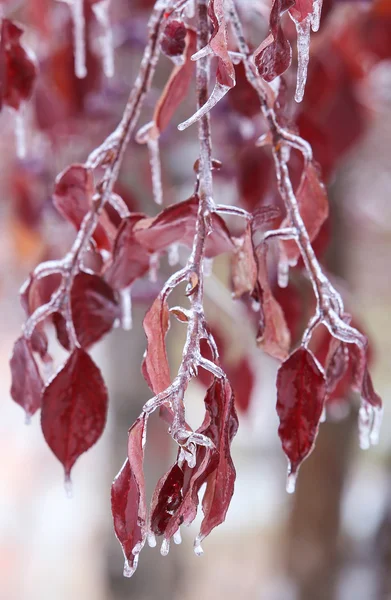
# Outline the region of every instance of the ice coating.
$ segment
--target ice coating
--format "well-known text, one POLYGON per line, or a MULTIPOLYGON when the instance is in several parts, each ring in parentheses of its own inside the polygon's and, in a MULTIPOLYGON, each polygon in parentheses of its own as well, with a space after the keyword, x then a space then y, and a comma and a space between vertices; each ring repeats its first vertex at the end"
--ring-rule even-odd
POLYGON ((157 205, 163 205, 163 197, 161 177, 161 164, 160 160, 159 139, 152 136, 150 136, 147 141, 147 145, 149 153, 149 157, 151 170, 153 194, 154 200, 157 205))
POLYGON ((312 13, 300 22, 291 17, 295 23, 297 34, 297 46, 298 60, 297 81, 295 97, 296 102, 301 102, 304 96, 304 92, 307 78, 307 72, 309 59, 310 36, 312 17, 312 13))
POLYGON ((99 2, 92 5, 92 9, 98 22, 99 22, 103 32, 99 40, 101 47, 101 52, 103 60, 103 70, 106 77, 110 78, 114 76, 114 51, 113 36, 109 16, 110 0, 102 0, 99 2))
POLYGON ((24 159, 26 155, 26 139, 25 124, 25 120, 22 107, 21 106, 20 110, 15 112, 15 133, 16 149, 17 157, 20 159, 24 159))
POLYGON ((121 305, 121 324, 123 329, 127 331, 131 330, 133 325, 132 316, 132 305, 131 290, 130 286, 120 291, 121 305))
POLYGON ((297 477, 297 472, 291 472, 290 467, 289 465, 286 483, 286 490, 288 494, 292 494, 295 492, 297 477))
POLYGON ((319 29, 320 25, 321 12, 323 3, 323 0, 314 0, 313 3, 313 9, 311 21, 312 31, 316 33, 319 29))

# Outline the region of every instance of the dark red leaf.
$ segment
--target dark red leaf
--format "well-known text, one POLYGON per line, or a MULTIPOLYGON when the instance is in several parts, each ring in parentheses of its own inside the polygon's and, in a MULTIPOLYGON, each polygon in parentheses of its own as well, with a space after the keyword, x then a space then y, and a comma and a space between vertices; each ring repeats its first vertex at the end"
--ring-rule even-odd
POLYGON ((112 329, 115 321, 120 315, 120 308, 117 298, 112 289, 102 278, 96 275, 81 272, 75 277, 71 291, 71 304, 72 318, 78 341, 82 347, 87 348, 96 342, 112 329))
POLYGON ((23 102, 29 99, 32 93, 37 73, 37 63, 31 52, 26 50, 20 40, 24 30, 8 19, 3 19, 1 28, 0 45, 0 111, 3 103, 17 110, 23 102))
POLYGON ((171 469, 160 479, 155 489, 151 504, 151 531, 156 535, 162 535, 166 532, 167 525, 174 512, 183 501, 182 491, 184 480, 184 474, 182 469, 175 463, 171 469))
POLYGON ((290 67, 292 56, 292 51, 290 43, 286 38, 281 27, 278 27, 275 37, 271 33, 259 47, 254 54, 254 60, 258 73, 265 81, 270 82, 285 72, 290 67))
POLYGON ((218 451, 218 463, 214 472, 209 476, 202 506, 204 515, 197 542, 201 542, 215 527, 224 522, 234 490, 234 485, 236 477, 236 473, 230 452, 231 443, 238 429, 238 421, 235 409, 233 392, 227 379, 215 379, 205 398, 206 407, 210 414, 210 423, 203 433, 212 440, 218 451))
MULTIPOLYGON (((329 207, 326 190, 319 178, 318 172, 313 163, 309 163, 305 170, 304 178, 301 183, 297 192, 297 199, 300 211, 302 217, 311 241, 315 239, 328 216, 329 207)), ((296 262, 300 255, 300 251, 296 243, 292 240, 282 242, 288 259, 292 264, 296 262)), ((285 219, 281 226, 289 226, 289 220, 285 219)))
POLYGON ((25 410, 27 418, 31 417, 38 409, 41 405, 41 397, 44 384, 40 375, 39 370, 34 358, 30 342, 21 336, 15 343, 10 363, 12 381, 11 392, 12 399, 25 410))
MULTIPOLYGON (((326 390, 326 384, 323 374, 320 370, 311 352, 304 347, 300 347, 288 357, 279 369, 277 377, 277 411, 280 422, 278 431, 282 444, 283 449, 288 459, 289 464, 288 473, 291 477, 290 483, 293 484, 299 468, 302 462, 312 451, 317 434, 320 420, 324 405, 326 390)), ((288 491, 294 491, 291 487, 288 491)))
POLYGON ((61 369, 51 380, 43 391, 41 424, 44 436, 51 450, 64 466, 66 477, 69 478, 72 467, 81 454, 89 450, 102 434, 105 425, 108 399, 106 387, 100 371, 86 352, 80 348, 75 348, 61 369))
POLYGON ((125 577, 131 577, 137 568, 139 554, 145 542, 146 536, 146 511, 145 488, 143 469, 144 449, 146 430, 146 417, 143 415, 136 420, 129 431, 128 450, 128 457, 112 485, 111 492, 111 502, 115 533, 122 547, 125 559, 124 572, 125 577))
MULTIPOLYGON (((139 221, 135 226, 135 237, 143 246, 151 252, 157 252, 167 249, 171 244, 178 243, 186 246, 192 248, 194 238, 198 207, 198 197, 193 197, 185 201, 170 206, 165 209, 154 219, 144 219, 139 221)), ((213 257, 224 252, 231 251, 234 247, 228 230, 222 218, 215 213, 211 216, 212 226, 212 233, 208 236, 206 244, 206 257, 213 257)))
POLYGON ((164 31, 161 43, 162 52, 168 56, 177 56, 182 55, 186 45, 185 41, 187 30, 185 24, 181 21, 175 20, 169 22, 164 31))
POLYGON ((137 240, 134 233, 134 227, 136 222, 142 218, 142 215, 133 216, 123 220, 118 232, 114 245, 112 263, 106 272, 105 277, 110 284, 116 289, 122 289, 127 287, 132 284, 135 280, 143 276, 148 272, 150 265, 150 252, 143 247, 137 240))
POLYGON ((147 337, 147 348, 145 357, 142 366, 142 373, 152 391, 157 394, 165 390, 170 384, 170 372, 166 348, 165 338, 169 328, 169 309, 166 300, 159 295, 147 312, 143 322, 143 326, 147 337))
MULTIPOLYGON (((60 213, 78 229, 79 229, 86 214, 92 207, 93 197, 95 190, 93 174, 92 170, 87 168, 81 164, 73 164, 58 175, 53 195, 53 200, 56 207, 60 213)), ((98 223, 94 233, 94 239, 99 248, 109 250, 111 249, 112 243, 106 230, 110 229, 108 218, 103 214, 100 218, 102 222, 98 223)))

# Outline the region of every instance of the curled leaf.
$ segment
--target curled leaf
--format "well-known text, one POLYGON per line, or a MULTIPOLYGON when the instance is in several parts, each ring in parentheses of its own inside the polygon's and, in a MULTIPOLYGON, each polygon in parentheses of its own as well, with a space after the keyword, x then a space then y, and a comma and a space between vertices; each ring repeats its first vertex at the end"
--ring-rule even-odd
POLYGON ((31 417, 38 409, 41 405, 41 397, 44 384, 40 375, 39 370, 32 352, 31 343, 23 337, 20 337, 15 343, 10 363, 12 381, 11 392, 11 398, 25 410, 27 418, 31 417))
POLYGON ((155 300, 150 308, 147 312, 143 322, 144 329, 147 339, 147 348, 144 360, 142 366, 142 373, 152 391, 157 394, 165 390, 170 384, 170 372, 166 348, 165 338, 169 328, 169 309, 166 300, 159 295, 155 300))

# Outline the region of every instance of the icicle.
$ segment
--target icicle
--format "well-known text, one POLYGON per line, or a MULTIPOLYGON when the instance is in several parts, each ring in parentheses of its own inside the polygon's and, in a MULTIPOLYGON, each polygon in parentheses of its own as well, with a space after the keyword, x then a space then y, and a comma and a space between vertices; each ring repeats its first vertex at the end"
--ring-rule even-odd
POLYGON ((217 82, 216 82, 215 86, 211 95, 205 104, 193 115, 188 119, 178 125, 178 129, 182 131, 195 123, 211 110, 226 94, 230 90, 230 86, 223 85, 217 82))
POLYGON ((303 21, 299 22, 292 18, 295 23, 297 34, 298 69, 297 72, 297 81, 295 97, 296 102, 302 102, 307 76, 307 71, 309 58, 310 34, 312 15, 308 15, 303 21))
POLYGON ((197 536, 194 542, 194 552, 197 556, 201 556, 205 553, 204 552, 201 545, 201 541, 199 536, 197 536))
POLYGON ((163 197, 161 175, 161 166, 159 144, 159 137, 150 137, 148 140, 147 145, 149 153, 149 157, 151 170, 153 194, 155 203, 159 205, 163 205, 163 197))
POLYGON ((159 260, 160 256, 159 253, 155 253, 150 256, 149 278, 149 279, 151 283, 156 283, 157 281, 158 270, 160 265, 160 261, 159 260))
POLYGON ((86 61, 85 30, 84 5, 84 0, 61 0, 69 5, 71 13, 73 26, 74 50, 74 57, 75 73, 78 78, 83 78, 87 76, 86 61))
POLYGON ((72 499, 73 497, 73 488, 71 479, 69 475, 66 475, 64 481, 64 487, 66 495, 68 499, 72 499))
POLYGON ((180 545, 182 542, 181 534, 180 529, 179 527, 178 530, 174 533, 173 538, 174 542, 176 545, 180 545))
POLYGON ((155 534, 151 531, 149 531, 147 535, 147 542, 150 548, 156 547, 157 543, 155 534))
POLYGON ((383 409, 381 408, 373 408, 374 415, 373 416, 373 420, 372 427, 370 435, 370 441, 372 445, 377 445, 379 441, 380 428, 381 428, 383 413, 383 409))
POLYGON ((295 492, 297 477, 298 474, 296 470, 296 472, 292 472, 291 470, 291 466, 289 463, 288 470, 286 484, 286 490, 288 494, 292 494, 295 492))
POLYGON ((103 68, 105 76, 109 78, 114 77, 114 55, 113 36, 109 16, 109 12, 110 0, 101 0, 91 6, 96 18, 103 30, 103 34, 100 38, 101 48, 102 48, 103 68))
POLYGON ((289 281, 289 263, 287 259, 286 255, 282 247, 282 244, 280 244, 280 256, 278 264, 278 271, 277 276, 278 280, 278 284, 280 288, 287 288, 289 281))
POLYGON ((25 415, 25 425, 30 425, 32 420, 30 414, 26 412, 25 415))
POLYGON ((137 568, 139 556, 139 554, 135 554, 134 557, 133 562, 133 566, 130 566, 129 562, 128 561, 126 557, 125 559, 123 572, 123 576, 128 578, 132 577, 135 572, 137 568))
POLYGON ((359 411, 359 442, 361 450, 365 450, 369 448, 371 444, 370 441, 371 432, 373 427, 373 409, 367 402, 363 401, 361 407, 359 411))
POLYGON ((189 0, 185 6, 184 9, 184 13, 186 17, 190 19, 194 17, 195 15, 195 0, 189 0))
POLYGON ((170 540, 166 538, 164 538, 161 547, 160 552, 162 556, 167 556, 169 552, 170 548, 170 540))
POLYGON ((169 246, 168 253, 168 261, 170 266, 174 266, 178 264, 179 262, 179 245, 178 243, 174 243, 169 246))
POLYGON ((311 17, 311 22, 312 30, 313 32, 317 32, 319 30, 321 14, 323 0, 314 0, 313 3, 313 11, 311 17))
POLYGON ((326 422, 326 417, 327 415, 326 410, 326 406, 324 406, 322 412, 320 419, 320 423, 322 423, 326 422))
POLYGON ((26 155, 26 145, 25 124, 25 120, 22 107, 21 106, 20 110, 15 112, 15 129, 16 149, 17 157, 20 159, 24 159, 26 155))
POLYGON ((204 277, 211 277, 213 273, 213 258, 205 258, 203 262, 203 271, 204 277))
POLYGON ((131 286, 130 286, 120 291, 121 309, 121 322, 122 328, 126 331, 132 330, 132 305, 131 290, 131 286))

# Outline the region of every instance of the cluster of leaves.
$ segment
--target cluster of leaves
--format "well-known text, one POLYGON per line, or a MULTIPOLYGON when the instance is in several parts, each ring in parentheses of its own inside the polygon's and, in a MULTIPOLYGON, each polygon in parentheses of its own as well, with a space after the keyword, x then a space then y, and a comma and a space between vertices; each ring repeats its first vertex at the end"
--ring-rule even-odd
MULTIPOLYGON (((280 420, 279 433, 288 462, 288 491, 292 491, 300 465, 312 451, 326 404, 353 389, 361 396, 360 422, 362 447, 375 443, 382 409, 368 370, 368 342, 352 324, 340 297, 323 272, 312 245, 324 229, 328 216, 328 200, 309 146, 298 134, 286 114, 288 88, 280 77, 278 89, 267 84, 289 68, 292 47, 282 30, 281 17, 287 10, 296 24, 317 22, 320 0, 274 0, 271 10, 269 36, 253 53, 248 49, 235 8, 226 0, 209 0, 206 21, 201 18, 206 2, 198 2, 199 17, 196 24, 186 11, 186 2, 157 1, 152 14, 147 47, 137 80, 118 129, 81 164, 71 164, 57 178, 52 199, 57 210, 78 231, 74 244, 64 259, 44 262, 31 273, 20 294, 27 321, 11 355, 12 397, 30 417, 40 408, 43 434, 49 446, 63 466, 67 480, 77 459, 99 439, 105 424, 109 397, 100 371, 89 355, 89 349, 116 325, 129 326, 131 293, 138 281, 155 272, 163 255, 175 256, 179 245, 191 251, 187 263, 169 278, 147 312, 143 324, 148 343, 141 370, 153 394, 129 432, 127 459, 112 486, 114 528, 125 554, 125 574, 130 576, 136 568, 139 554, 147 539, 154 546, 156 536, 163 536, 162 553, 167 555, 171 539, 180 540, 180 526, 190 524, 197 514, 200 488, 206 483, 202 504, 204 516, 195 544, 196 554, 202 553, 200 542, 225 518, 234 490, 235 470, 229 449, 238 427, 236 408, 248 409, 254 376, 246 359, 230 365, 222 333, 206 322, 203 307, 205 261, 223 253, 231 253, 232 294, 247 312, 257 345, 281 363, 277 374, 277 412, 280 420), (197 63, 198 111, 179 126, 180 130, 200 121, 200 157, 194 166, 196 178, 194 193, 189 199, 164 207, 155 217, 132 210, 114 188, 123 154, 135 126, 161 50, 174 61, 174 68, 156 104, 151 121, 137 132, 135 141, 149 145, 155 200, 163 203, 158 156, 158 142, 186 95, 197 63), (253 177, 260 164, 246 161, 239 165, 239 188, 251 182, 239 208, 215 203, 208 185, 220 164, 210 156, 209 112, 231 89, 240 111, 251 117, 262 112, 269 130, 257 144, 272 147, 268 170, 275 172, 280 197, 274 204, 259 204, 253 177), (143 464, 148 418, 158 407, 178 448, 177 460, 156 484, 149 511, 146 502, 143 464), (185 394, 190 380, 198 376, 206 385, 204 422, 194 432, 186 422, 184 406, 185 394), (314 314, 303 334, 300 324, 303 310, 288 276, 289 267, 308 272, 315 299, 314 314), (179 372, 172 380, 165 342, 172 315, 188 329, 179 372), (69 353, 66 362, 54 373, 47 334, 47 326, 53 327, 59 344, 69 353), (202 81, 211 57, 217 57, 216 81, 209 99, 202 81), (183 282, 187 284, 185 293, 189 306, 168 307, 169 293, 183 282), (221 218, 224 213, 235 215, 246 224, 235 231, 221 218), (276 282, 270 249, 278 254, 279 286, 276 282), (227 30, 231 26, 237 46, 232 49, 227 30), (319 343, 313 335, 323 330, 319 343), (251 99, 245 107, 239 99, 251 99)), ((3 19, 2 58, 6 57, 8 78, 1 88, 1 100, 15 109, 30 96, 37 68, 20 43, 20 29, 3 19), (19 59, 21 66, 16 77, 13 66, 19 59)), ((251 152, 258 153, 252 142, 251 152)))

